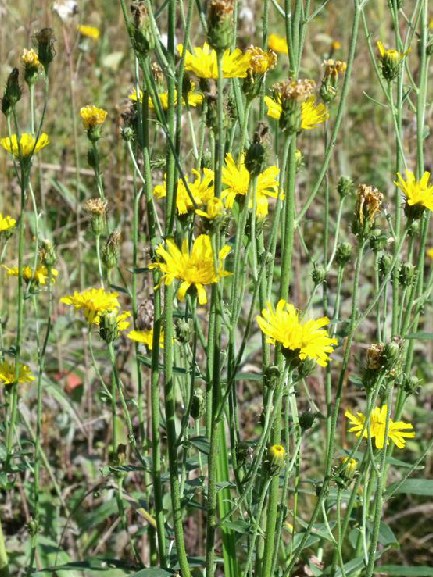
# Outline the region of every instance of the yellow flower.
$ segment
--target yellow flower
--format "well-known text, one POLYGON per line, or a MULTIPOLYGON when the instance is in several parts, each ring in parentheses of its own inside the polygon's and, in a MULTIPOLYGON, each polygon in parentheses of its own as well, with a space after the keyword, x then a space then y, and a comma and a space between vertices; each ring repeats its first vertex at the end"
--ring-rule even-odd
MULTIPOLYGON (((302 130, 310 130, 325 122, 329 119, 329 114, 325 105, 321 103, 317 105, 315 103, 316 99, 314 95, 311 95, 306 101, 302 103, 302 122, 301 126, 302 130)), ((275 100, 266 96, 264 100, 268 107, 267 114, 270 117, 278 120, 281 115, 281 106, 280 99, 275 100)))
POLYGON ((24 49, 21 58, 25 65, 30 67, 33 68, 37 68, 40 64, 37 53, 34 49, 29 49, 31 50, 24 49))
MULTIPOLYGON (((214 196, 214 174, 212 170, 203 168, 204 177, 202 178, 197 170, 192 171, 195 177, 195 182, 189 182, 187 174, 185 179, 188 183, 190 194, 188 191, 182 179, 178 179, 176 193, 176 202, 178 214, 181 215, 187 214, 189 210, 195 208, 190 196, 194 199, 194 203, 198 206, 205 204, 214 196)), ((166 182, 164 179, 164 184, 155 186, 153 193, 158 199, 165 198, 166 194, 166 182)))
POLYGON ((96 27, 84 25, 79 25, 78 24, 77 29, 81 35, 95 40, 98 40, 100 36, 100 32, 98 28, 96 27))
POLYGON ((88 129, 96 126, 101 125, 106 121, 107 111, 101 108, 99 108, 93 105, 88 105, 80 109, 80 113, 85 129, 88 129))
POLYGON ((249 71, 254 74, 261 75, 272 69, 276 66, 277 61, 277 57, 274 51, 270 50, 269 53, 258 47, 251 46, 246 53, 250 58, 250 67, 249 71))
POLYGON ((26 133, 21 133, 19 143, 16 134, 13 134, 10 139, 9 137, 2 138, 0 142, 2 147, 17 158, 27 158, 32 154, 36 153, 49 144, 49 138, 46 133, 42 133, 37 141, 33 135, 26 133))
POLYGON ((157 250, 157 254, 166 262, 157 262, 150 265, 150 269, 159 268, 163 275, 160 281, 169 286, 176 278, 182 282, 176 296, 183 301, 187 292, 191 286, 195 287, 201 305, 206 304, 207 297, 204 285, 216 283, 223 277, 232 274, 223 270, 223 262, 231 249, 227 244, 219 252, 219 270, 214 269, 214 254, 209 236, 201 235, 195 240, 190 253, 188 249, 188 240, 183 241, 181 251, 171 239, 166 242, 168 250, 161 244, 157 250))
POLYGON ((16 220, 13 218, 9 216, 4 216, 4 218, 1 212, 0 213, 0 233, 11 230, 12 229, 16 226, 16 220))
POLYGON ((418 181, 416 179, 414 173, 410 170, 406 169, 406 182, 400 173, 397 174, 399 181, 394 182, 402 191, 405 195, 407 205, 412 206, 416 205, 424 207, 433 212, 433 185, 429 185, 430 174, 429 172, 425 172, 422 178, 418 181))
POLYGON ((345 458, 341 458, 342 473, 343 475, 346 480, 352 480, 357 470, 358 463, 357 462, 354 458, 344 457, 345 458))
POLYGON ((433 248, 427 250, 427 255, 431 258, 433 259, 433 248))
POLYGON ((379 50, 380 57, 383 61, 383 59, 388 59, 393 62, 400 63, 404 57, 410 53, 411 49, 409 48, 406 52, 402 53, 394 49, 386 49, 381 41, 377 41, 377 46, 379 50))
POLYGON ((339 50, 341 47, 341 43, 337 40, 336 40, 331 43, 331 47, 333 51, 339 50))
POLYGON ((111 311, 117 311, 120 307, 118 299, 118 292, 108 293, 102 287, 98 289, 93 288, 80 292, 75 291, 73 295, 66 296, 61 298, 61 302, 67 305, 74 306, 75 310, 82 310, 85 317, 89 324, 98 324, 100 315, 103 313, 111 311))
POLYGON ((16 383, 21 384, 26 384, 30 383, 35 380, 35 379, 30 370, 26 365, 20 364, 19 369, 18 380, 16 380, 15 373, 16 375, 15 362, 9 362, 5 360, 0 365, 0 383, 4 385, 11 385, 16 383))
POLYGON ((257 321, 263 333, 267 335, 267 342, 274 343, 280 343, 284 349, 288 349, 298 354, 301 361, 307 358, 314 360, 321 366, 326 366, 329 359, 329 353, 333 353, 333 346, 337 344, 337 339, 329 337, 327 331, 321 327, 328 325, 330 320, 326 317, 315 320, 308 320, 304 322, 300 320, 299 315, 294 306, 283 300, 279 300, 275 311, 270 303, 266 304, 268 308, 262 311, 263 317, 258 316, 257 321))
MULTIPOLYGON (((127 334, 126 336, 133 341, 141 343, 146 345, 150 351, 152 351, 153 341, 153 329, 148 330, 134 330, 127 334)), ((164 332, 160 330, 159 342, 160 348, 164 348, 164 332)))
POLYGON ((276 34, 273 33, 269 35, 268 45, 270 49, 277 53, 288 54, 288 46, 287 42, 285 38, 276 34))
MULTIPOLYGON (((49 275, 49 270, 44 266, 42 265, 37 267, 34 274, 30 266, 23 266, 23 279, 27 282, 34 282, 40 285, 46 285, 49 275)), ((19 277, 19 270, 17 266, 10 268, 4 265, 3 264, 3 268, 7 271, 8 276, 19 277)), ((55 268, 52 268, 51 271, 52 276, 51 280, 51 284, 55 283, 59 273, 55 268)))
POLYGON ((286 452, 283 446, 279 444, 275 444, 277 445, 272 445, 269 449, 269 453, 271 457, 277 460, 284 460, 286 452))
MULTIPOLYGON (((386 423, 388 408, 386 404, 380 408, 376 407, 370 414, 370 437, 375 439, 376 448, 382 449, 384 445, 386 423)), ((398 448, 404 448, 406 443, 406 438, 414 438, 416 433, 412 430, 414 426, 410 423, 396 422, 389 418, 388 443, 391 439, 398 448)), ((351 421, 352 425, 348 432, 355 432, 357 437, 360 436, 366 421, 366 416, 359 411, 355 416, 347 409, 344 415, 351 421)), ((368 425, 366 425, 363 434, 364 439, 368 437, 368 425)))
MULTIPOLYGON (((194 47, 193 54, 187 50, 185 57, 185 70, 193 72, 200 78, 213 79, 217 79, 218 75, 216 54, 215 50, 211 50, 208 44, 204 43, 203 47, 194 47)), ((223 76, 226 78, 233 78, 237 77, 242 78, 246 77, 250 66, 250 58, 248 54, 243 54, 240 49, 235 49, 232 53, 228 49, 224 52, 223 59, 223 76)), ((183 55, 183 45, 179 44, 177 48, 180 55, 183 55)))
MULTIPOLYGON (((202 104, 203 100, 203 95, 195 91, 195 83, 191 82, 191 89, 188 93, 188 105, 192 107, 202 104)), ((158 95, 161 105, 164 110, 168 108, 169 104, 168 99, 168 93, 159 93, 158 95)), ((128 97, 130 100, 137 101, 137 93, 135 87, 132 93, 128 97)), ((150 96, 149 98, 149 108, 153 109, 155 108, 153 100, 150 96)), ((142 102, 143 95, 141 89, 139 92, 139 101, 142 102)), ((174 96, 174 100, 175 106, 177 103, 177 91, 175 91, 174 96)), ((186 99, 182 98, 182 105, 185 105, 185 100, 186 99)))
MULTIPOLYGON (((241 155, 241 161, 239 167, 235 162, 231 153, 226 154, 226 165, 222 170, 222 183, 228 187, 222 193, 221 197, 226 199, 226 204, 227 208, 231 208, 237 195, 247 196, 248 192, 250 179, 250 174, 245 165, 245 155, 241 155)), ((257 208, 256 213, 259 218, 264 218, 268 213, 268 205, 267 196, 277 198, 278 194, 278 182, 276 179, 279 173, 279 169, 275 166, 268 168, 258 176, 256 189, 257 203, 257 208)), ((251 194, 249 208, 253 207, 253 194, 251 194)))
POLYGON ((208 200, 206 207, 206 211, 200 210, 199 209, 195 211, 198 215, 210 220, 212 220, 221 216, 224 214, 224 204, 222 200, 215 197, 213 197, 208 200))

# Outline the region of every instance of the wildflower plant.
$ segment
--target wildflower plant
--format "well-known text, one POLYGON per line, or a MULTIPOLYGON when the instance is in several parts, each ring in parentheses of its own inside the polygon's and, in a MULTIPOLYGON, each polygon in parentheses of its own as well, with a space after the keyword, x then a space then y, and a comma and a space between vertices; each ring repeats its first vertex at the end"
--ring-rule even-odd
MULTIPOLYGON (((32 45, 12 51, 2 101, 2 161, 0 211, 0 482, 8 501, 0 525, 0 576, 93 571, 128 575, 262 577, 398 574, 406 570, 390 564, 403 528, 393 524, 392 508, 402 509, 414 483, 419 494, 431 493, 428 470, 433 442, 428 426, 428 381, 431 375, 430 324, 433 285, 431 235, 433 188, 428 170, 431 45, 427 0, 378 6, 365 2, 310 5, 307 1, 244 3, 232 0, 186 1, 120 0, 121 20, 110 2, 76 16, 76 1, 55 1, 56 32, 47 27, 35 33, 32 45), (11 530, 14 513, 22 525, 18 541, 11 530), (77 22, 95 22, 100 10, 102 29, 77 22), (380 30, 375 28, 376 8, 381 11, 380 30)), ((429 574, 428 568, 407 567, 406 575, 429 574)), ((401 543, 402 559, 420 559, 401 543)))

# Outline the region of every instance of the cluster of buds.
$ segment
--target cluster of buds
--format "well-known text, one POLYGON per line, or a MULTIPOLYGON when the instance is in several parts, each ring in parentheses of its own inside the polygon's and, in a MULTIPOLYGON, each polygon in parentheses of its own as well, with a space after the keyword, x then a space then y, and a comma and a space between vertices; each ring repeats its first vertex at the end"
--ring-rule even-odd
POLYGON ((37 57, 40 64, 44 69, 46 77, 48 75, 49 67, 55 55, 54 44, 55 40, 54 31, 50 28, 45 28, 36 33, 34 38, 37 48, 37 57))
POLYGON ((331 58, 324 61, 323 65, 325 69, 324 76, 320 89, 320 95, 324 102, 327 103, 331 102, 336 96, 338 91, 339 75, 345 73, 347 66, 346 62, 335 60, 331 58))
POLYGON ((376 214, 380 211, 383 199, 383 194, 379 192, 377 188, 363 184, 358 186, 357 198, 356 213, 353 225, 353 232, 356 234, 364 234, 369 233, 374 223, 376 214))
POLYGON ((234 0, 211 0, 209 7, 208 18, 207 22, 208 26, 207 31, 207 38, 210 46, 219 53, 229 48, 232 40, 234 27, 233 24, 234 4, 234 0))
POLYGON ((57 256, 53 244, 48 240, 43 240, 40 247, 39 252, 39 257, 42 264, 44 266, 49 270, 56 266, 57 260, 57 256))
POLYGON ((151 18, 146 3, 142 1, 137 1, 132 3, 131 8, 133 19, 132 26, 130 32, 133 47, 139 59, 146 57, 149 53, 154 50, 156 43, 152 28, 151 18))
POLYGON ((2 100, 2 110, 3 114, 7 117, 11 114, 13 108, 20 99, 22 94, 19 82, 19 70, 16 68, 14 68, 9 75, 7 80, 5 89, 2 100))
POLYGON ((29 49, 31 50, 24 49, 23 53, 21 57, 24 64, 24 78, 26 82, 29 86, 33 85, 38 79, 38 75, 40 64, 37 53, 34 49, 29 49))
POLYGON ((251 100, 259 95, 260 90, 262 86, 265 75, 268 71, 274 69, 277 63, 277 54, 272 50, 266 51, 258 47, 251 46, 247 53, 250 59, 250 67, 248 73, 243 82, 243 89, 247 98, 251 100))
POLYGON ((107 115, 107 111, 101 108, 97 107, 93 105, 88 105, 81 108, 80 113, 83 123, 84 127, 87 131, 89 141, 93 143, 98 141, 100 139, 101 133, 100 135, 101 127, 105 122, 107 115))
POLYGON ((276 444, 269 447, 268 451, 267 460, 267 466, 268 472, 270 476, 275 476, 281 471, 284 466, 286 457, 286 452, 284 447, 280 444, 276 444))
POLYGON ((410 48, 407 52, 402 53, 394 49, 385 49, 382 42, 378 41, 377 44, 379 51, 379 58, 382 74, 385 80, 392 81, 398 74, 399 68, 403 58, 410 52, 410 48))
POLYGON ((104 247, 101 255, 102 261, 105 267, 110 270, 116 267, 118 263, 118 251, 121 238, 121 234, 120 230, 116 229, 110 234, 104 247))
POLYGON ((106 223, 107 201, 103 200, 99 198, 93 198, 86 201, 83 206, 84 210, 89 214, 91 219, 91 223, 90 223, 92 232, 97 236, 103 233, 105 229, 106 223))
POLYGON ((287 134, 293 134, 297 133, 301 130, 302 120, 302 103, 308 99, 315 87, 315 81, 306 79, 304 80, 290 80, 278 83, 273 87, 275 99, 281 102, 281 114, 279 122, 280 128, 287 134))

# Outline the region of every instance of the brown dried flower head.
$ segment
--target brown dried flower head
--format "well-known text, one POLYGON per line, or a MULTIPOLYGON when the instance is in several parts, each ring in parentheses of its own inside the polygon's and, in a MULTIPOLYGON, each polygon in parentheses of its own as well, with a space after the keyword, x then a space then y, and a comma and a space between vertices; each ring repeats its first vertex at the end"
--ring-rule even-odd
POLYGON ((223 19, 227 17, 232 15, 234 11, 234 4, 233 0, 213 0, 210 4, 209 11, 209 16, 214 17, 219 19, 223 19))
POLYGON ((138 330, 150 330, 153 328, 154 318, 154 306, 152 300, 148 299, 139 304, 138 309, 137 322, 137 326, 138 330))
POLYGON ((360 224, 364 226, 364 219, 368 218, 371 225, 374 221, 375 215, 380 209, 384 197, 382 193, 379 192, 377 188, 363 184, 358 186, 357 199, 357 213, 360 224))
POLYGON ((93 198, 86 201, 83 205, 84 210, 91 215, 105 215, 107 208, 107 201, 99 198, 93 198))
POLYGON ((157 84, 162 84, 164 79, 164 76, 162 68, 155 62, 153 62, 151 67, 152 73, 153 76, 157 84))
POLYGON ((366 359, 367 368, 371 370, 379 370, 382 366, 382 360, 384 349, 384 344, 371 344, 367 350, 367 361, 366 359))
POLYGON ((316 85, 315 81, 310 79, 294 80, 289 79, 288 81, 276 83, 274 86, 274 91, 280 96, 282 105, 286 101, 291 101, 304 102, 310 96, 316 85))

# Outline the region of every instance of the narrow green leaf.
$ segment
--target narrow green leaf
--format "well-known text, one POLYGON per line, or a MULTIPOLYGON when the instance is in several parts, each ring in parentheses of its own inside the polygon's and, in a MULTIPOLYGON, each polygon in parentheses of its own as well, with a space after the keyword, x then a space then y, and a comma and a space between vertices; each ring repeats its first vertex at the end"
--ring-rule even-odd
POLYGON ((396 566, 388 565, 379 567, 375 570, 375 574, 384 574, 393 576, 398 577, 433 577, 433 568, 425 566, 396 566))
MULTIPOLYGON (((394 494, 408 494, 423 495, 433 497, 433 480, 423 479, 406 479, 397 490, 394 494)), ((387 493, 393 492, 393 489, 399 485, 399 481, 390 485, 387 489, 387 493)))

